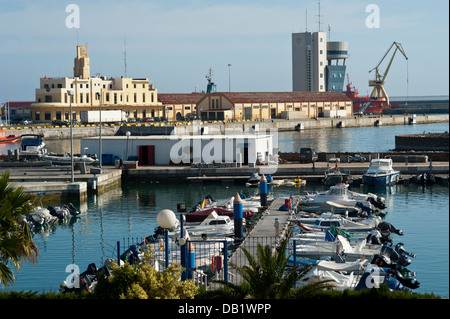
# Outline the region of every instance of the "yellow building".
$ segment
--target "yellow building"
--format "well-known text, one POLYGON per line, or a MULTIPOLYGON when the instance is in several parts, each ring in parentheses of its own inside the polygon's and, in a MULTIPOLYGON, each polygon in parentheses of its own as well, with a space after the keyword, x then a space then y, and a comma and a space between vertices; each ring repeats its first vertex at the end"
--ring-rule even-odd
POLYGON ((36 102, 32 104, 30 108, 32 120, 36 122, 49 122, 55 120, 69 120, 70 104, 69 90, 73 93, 72 100, 73 119, 80 119, 80 111, 98 110, 101 105, 101 110, 121 110, 127 113, 128 118, 138 119, 147 117, 164 116, 163 104, 158 101, 158 92, 147 78, 122 78, 90 77, 89 59, 87 46, 77 46, 77 56, 74 60, 74 77, 52 78, 45 77, 40 79, 40 86, 36 91, 36 102))
POLYGON ((165 116, 168 121, 180 121, 187 118, 192 119, 196 117, 197 111, 197 103, 206 93, 160 93, 158 96, 159 101, 163 103, 165 112, 165 116))
POLYGON ((352 116, 353 103, 351 99, 342 93, 334 92, 216 92, 205 94, 197 103, 197 109, 199 117, 205 121, 217 120, 221 121, 244 120, 254 120, 252 121, 280 118, 292 119, 297 118, 339 117, 352 116))

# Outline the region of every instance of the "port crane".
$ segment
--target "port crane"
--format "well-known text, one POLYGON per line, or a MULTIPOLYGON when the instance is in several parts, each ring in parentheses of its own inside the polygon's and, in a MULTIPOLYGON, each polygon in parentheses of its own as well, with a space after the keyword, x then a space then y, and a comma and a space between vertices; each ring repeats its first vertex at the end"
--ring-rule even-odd
POLYGON ((371 94, 371 98, 376 99, 382 97, 386 99, 386 105, 389 106, 390 104, 389 98, 384 88, 385 80, 397 51, 400 51, 407 60, 409 59, 405 53, 401 44, 397 42, 393 42, 385 54, 376 67, 369 71, 369 73, 375 70, 375 80, 369 80, 369 87, 373 87, 373 90, 371 94), (396 47, 385 70, 383 75, 380 71, 380 66, 385 59, 394 47, 396 47))

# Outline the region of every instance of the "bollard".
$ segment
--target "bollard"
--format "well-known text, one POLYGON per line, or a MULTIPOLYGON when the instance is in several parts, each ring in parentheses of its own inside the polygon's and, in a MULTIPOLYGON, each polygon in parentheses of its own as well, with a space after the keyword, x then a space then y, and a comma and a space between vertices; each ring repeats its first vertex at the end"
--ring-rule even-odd
POLYGON ((243 204, 241 199, 238 193, 237 193, 234 200, 233 211, 234 224, 235 232, 235 239, 240 238, 242 238, 242 229, 243 209, 243 204))
POLYGON ((263 174, 260 181, 260 198, 261 206, 263 207, 267 207, 267 180, 263 174))
POLYGON ((277 218, 275 218, 275 224, 274 222, 275 232, 275 236, 279 236, 279 219, 277 218))

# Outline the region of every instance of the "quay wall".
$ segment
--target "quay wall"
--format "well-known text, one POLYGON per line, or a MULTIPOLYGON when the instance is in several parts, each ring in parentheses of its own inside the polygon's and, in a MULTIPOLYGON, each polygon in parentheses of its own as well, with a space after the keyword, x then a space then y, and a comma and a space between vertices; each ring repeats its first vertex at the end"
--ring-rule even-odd
MULTIPOLYGON (((211 122, 202 122, 202 128, 205 134, 223 134, 231 132, 236 133, 241 133, 253 129, 254 131, 275 129, 279 131, 286 131, 328 128, 343 128, 394 125, 407 125, 412 123, 413 117, 410 115, 393 115, 387 116, 379 115, 377 116, 360 116, 336 118, 328 118, 285 120, 277 119, 262 121, 211 122)), ((130 123, 119 126, 102 126, 102 136, 125 135, 128 130, 134 136, 159 135, 170 135, 174 129, 176 134, 193 134, 195 126, 191 123, 183 122, 178 122, 174 123, 159 123, 155 124, 141 123, 130 123)), ((66 139, 70 138, 70 127, 56 127, 33 125, 35 126, 23 127, 15 126, 7 128, 2 126, 12 134, 43 134, 46 139, 66 139)), ((93 126, 75 125, 73 128, 73 138, 79 138, 99 136, 99 126, 93 126)), ((435 115, 417 115, 414 119, 416 124, 440 123, 449 122, 449 114, 437 114, 435 115)))
POLYGON ((395 137, 395 146, 396 150, 405 151, 449 151, 449 136, 448 131, 447 133, 437 134, 417 134, 403 135, 399 135, 395 137))

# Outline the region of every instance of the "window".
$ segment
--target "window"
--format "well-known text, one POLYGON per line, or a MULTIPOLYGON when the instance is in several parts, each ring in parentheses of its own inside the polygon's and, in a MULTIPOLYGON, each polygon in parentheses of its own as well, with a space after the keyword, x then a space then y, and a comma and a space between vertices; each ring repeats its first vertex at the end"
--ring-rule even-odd
POLYGON ((89 88, 89 84, 86 84, 86 88, 89 88))
POLYGON ((114 93, 114 104, 117 104, 117 93, 114 93))
POLYGON ((143 84, 142 87, 145 88, 145 84, 143 84))
POLYGON ((323 54, 323 50, 320 50, 320 54, 323 54))
POLYGON ((83 88, 83 84, 80 84, 80 88, 83 88))
POLYGON ((323 73, 320 73, 320 78, 323 78, 323 73))
POLYGON ((50 95, 45 95, 45 102, 52 102, 52 96, 50 95))
POLYGON ((89 103, 89 93, 86 93, 86 103, 89 103))
POLYGON ((106 93, 106 101, 109 102, 109 93, 106 93))
POLYGON ((61 111, 56 111, 56 120, 61 120, 61 111))
POLYGON ((83 103, 83 93, 80 93, 80 103, 83 103))
POLYGON ((137 103, 137 95, 138 94, 134 93, 134 103, 137 103))
POLYGON ((62 88, 62 84, 57 84, 57 88, 62 88))
POLYGON ((142 94, 142 100, 144 104, 145 102, 145 93, 142 94))
POLYGON ((136 88, 136 84, 134 84, 134 88, 136 88))
POLYGON ((154 102, 154 95, 155 94, 151 93, 151 102, 154 102))
POLYGON ((70 86, 72 89, 74 86, 72 82, 70 86))
POLYGON ((111 85, 110 83, 109 88, 112 89, 112 84, 111 85))
POLYGON ((40 113, 38 110, 35 114, 35 121, 40 121, 40 113))
POLYGON ((45 121, 51 121, 51 112, 47 111, 45 113, 45 121))

